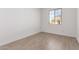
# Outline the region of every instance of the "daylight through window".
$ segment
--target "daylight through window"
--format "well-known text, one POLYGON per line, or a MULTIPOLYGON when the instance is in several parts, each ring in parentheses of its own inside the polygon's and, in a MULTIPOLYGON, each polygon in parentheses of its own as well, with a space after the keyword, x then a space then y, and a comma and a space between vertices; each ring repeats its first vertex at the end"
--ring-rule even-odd
POLYGON ((62 9, 60 8, 56 8, 58 9, 54 9, 50 10, 49 16, 50 20, 50 24, 61 24, 62 20, 62 9))

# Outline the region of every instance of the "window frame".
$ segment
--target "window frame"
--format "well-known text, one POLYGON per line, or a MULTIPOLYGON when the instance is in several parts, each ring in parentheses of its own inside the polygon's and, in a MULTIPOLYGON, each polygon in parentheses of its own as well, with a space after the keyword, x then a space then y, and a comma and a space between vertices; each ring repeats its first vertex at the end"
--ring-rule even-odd
MULTIPOLYGON (((53 24, 56 25, 61 25, 62 23, 62 8, 51 8, 49 11, 49 15, 48 13, 49 19, 48 18, 49 22, 48 20, 49 24, 51 24, 50 21, 50 13, 52 10, 56 10, 61 9, 61 24, 53 24)), ((54 13, 54 21, 55 19, 55 11, 54 13)))

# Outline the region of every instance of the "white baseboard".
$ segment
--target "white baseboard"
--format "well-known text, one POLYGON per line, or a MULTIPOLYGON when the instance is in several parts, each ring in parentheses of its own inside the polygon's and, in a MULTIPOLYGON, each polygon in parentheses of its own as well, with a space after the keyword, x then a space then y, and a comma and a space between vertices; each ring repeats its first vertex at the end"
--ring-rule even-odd
POLYGON ((17 39, 10 40, 6 42, 4 42, 1 44, 0 45, 1 46, 8 44, 17 40, 19 40, 26 37, 39 33, 40 32, 33 32, 35 33, 30 33, 30 34, 23 36, 15 38, 17 39))
POLYGON ((44 31, 41 32, 45 32, 53 34, 56 34, 66 36, 76 38, 76 36, 65 34, 60 33, 56 33, 44 31))

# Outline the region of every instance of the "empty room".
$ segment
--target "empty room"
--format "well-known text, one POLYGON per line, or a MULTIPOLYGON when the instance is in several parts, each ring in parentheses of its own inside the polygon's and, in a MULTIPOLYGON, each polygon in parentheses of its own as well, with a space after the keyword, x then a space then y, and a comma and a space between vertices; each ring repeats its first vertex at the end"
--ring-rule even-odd
POLYGON ((79 23, 79 17, 77 17, 79 14, 79 9, 77 8, 0 8, 0 50, 78 50, 79 48, 79 37, 78 39, 79 33, 79 25, 78 27, 79 23))

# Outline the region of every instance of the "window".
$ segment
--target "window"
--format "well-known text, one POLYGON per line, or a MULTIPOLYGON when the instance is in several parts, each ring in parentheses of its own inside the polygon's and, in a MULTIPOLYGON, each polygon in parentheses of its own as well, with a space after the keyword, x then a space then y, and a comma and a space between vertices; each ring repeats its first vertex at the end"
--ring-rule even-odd
POLYGON ((50 20, 49 18, 50 21, 50 24, 61 24, 62 20, 62 9, 60 8, 56 8, 58 9, 54 9, 50 10, 49 15, 50 20))

